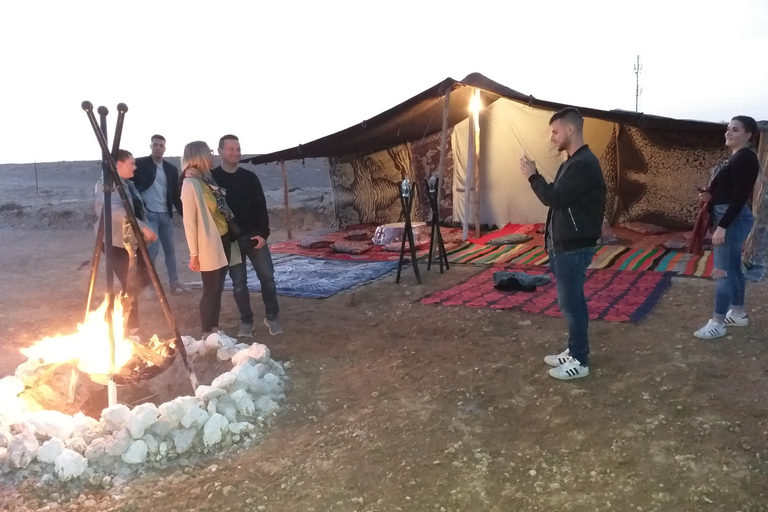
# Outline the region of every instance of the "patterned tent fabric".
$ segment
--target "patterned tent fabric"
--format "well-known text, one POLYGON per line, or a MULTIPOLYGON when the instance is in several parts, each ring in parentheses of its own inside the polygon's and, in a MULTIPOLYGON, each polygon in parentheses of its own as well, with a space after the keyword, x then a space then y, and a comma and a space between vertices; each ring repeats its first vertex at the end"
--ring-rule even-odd
POLYGON ((344 228, 350 225, 375 223, 382 224, 403 220, 400 196, 400 184, 406 176, 413 182, 414 177, 411 164, 411 154, 407 145, 402 145, 368 155, 359 155, 329 158, 329 163, 336 217, 335 228, 344 228))
MULTIPOLYGON (((439 174, 440 147, 443 134, 439 132, 411 144, 411 148, 417 183, 419 185, 418 194, 420 216, 415 220, 426 221, 430 211, 428 196, 425 181, 429 176, 439 174)), ((440 221, 445 222, 451 222, 453 215, 453 188, 454 166, 453 153, 451 143, 452 128, 447 132, 447 143, 444 174, 440 185, 441 191, 441 202, 439 207, 440 221)))
POLYGON ((635 127, 621 126, 617 139, 618 168, 616 209, 611 224, 634 221, 651 223, 670 229, 689 229, 695 221, 699 206, 694 185, 705 186, 709 180, 710 170, 728 156, 721 140, 714 148, 701 148, 701 135, 684 140, 684 134, 669 132, 670 140, 664 141, 664 133, 657 132, 650 135, 635 127))

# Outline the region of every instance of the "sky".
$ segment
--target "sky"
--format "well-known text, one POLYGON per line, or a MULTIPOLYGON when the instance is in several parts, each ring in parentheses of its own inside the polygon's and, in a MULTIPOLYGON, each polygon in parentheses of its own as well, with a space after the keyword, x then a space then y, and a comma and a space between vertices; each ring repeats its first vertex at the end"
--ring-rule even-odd
POLYGON ((768 120, 768 0, 543 1, 421 0, 357 1, 158 0, 106 1, 100 0, 0 1, 0 70, 0 163, 99 160, 101 151, 80 103, 84 100, 107 106, 110 144, 120 101, 128 105, 121 146, 139 156, 149 154, 150 135, 158 132, 167 138, 167 156, 180 156, 186 143, 205 139, 213 148, 224 133, 238 134, 244 154, 268 153, 311 141, 363 121, 450 77, 460 79, 475 71, 516 90, 545 100, 603 109, 635 109, 635 61, 640 54, 640 112, 678 118, 723 121, 741 113, 768 120))

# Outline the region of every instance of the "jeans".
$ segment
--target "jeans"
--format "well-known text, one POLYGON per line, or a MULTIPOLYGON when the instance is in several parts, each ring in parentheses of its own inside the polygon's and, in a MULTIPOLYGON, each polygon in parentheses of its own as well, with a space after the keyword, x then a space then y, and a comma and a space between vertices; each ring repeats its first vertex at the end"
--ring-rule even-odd
POLYGON ((596 248, 588 247, 574 250, 561 252, 549 251, 549 261, 551 270, 555 278, 559 307, 567 323, 569 332, 568 345, 570 356, 576 359, 584 366, 588 366, 589 360, 588 319, 589 317, 587 303, 584 293, 584 286, 586 275, 586 270, 592 261, 596 248))
POLYGON ((158 240, 148 245, 148 252, 154 265, 161 246, 164 253, 164 258, 170 284, 173 285, 179 283, 178 273, 176 264, 174 238, 174 228, 172 219, 168 213, 159 213, 146 210, 147 222, 151 228, 158 235, 158 240))
POLYGON ((148 271, 141 253, 137 251, 136 260, 136 274, 129 276, 130 255, 126 249, 112 246, 112 261, 113 271, 121 284, 122 292, 133 298, 131 309, 128 315, 126 326, 129 330, 140 326, 139 319, 139 310, 138 297, 144 289, 151 281, 148 271))
MULTIPOLYGON (((199 309, 201 321, 201 325, 203 333, 208 333, 218 329, 221 304, 221 300, 226 272, 226 266, 219 269, 211 271, 201 271, 201 277, 203 286, 203 290, 199 305, 199 309)), ((227 259, 229 259, 229 249, 230 245, 226 234, 222 239, 222 244, 224 248, 227 259)))
MULTIPOLYGON (((250 295, 247 285, 246 257, 250 260, 260 282, 262 298, 265 306, 265 315, 268 320, 276 320, 279 312, 274 272, 274 268, 269 248, 266 244, 260 249, 255 248, 256 241, 250 239, 250 235, 238 237, 238 244, 241 251, 241 263, 229 267, 229 271, 233 284, 233 295, 241 317, 241 324, 254 324, 254 317, 250 303, 250 295)), ((226 271, 222 276, 222 284, 226 277, 226 271)))
MULTIPOLYGON (((714 247, 713 264, 713 275, 716 270, 724 271, 725 275, 716 279, 715 308, 715 314, 725 316, 731 306, 742 307, 745 301, 745 280, 741 263, 742 247, 748 236, 754 223, 753 215, 749 207, 745 205, 726 230, 725 240, 723 244, 714 247)), ((729 206, 724 204, 714 206, 714 213, 715 225, 717 225, 729 206)))

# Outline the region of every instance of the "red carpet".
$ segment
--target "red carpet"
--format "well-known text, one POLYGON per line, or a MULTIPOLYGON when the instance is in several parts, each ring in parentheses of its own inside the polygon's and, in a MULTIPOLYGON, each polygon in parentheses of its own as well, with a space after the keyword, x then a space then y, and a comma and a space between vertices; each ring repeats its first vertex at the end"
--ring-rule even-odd
MULTIPOLYGON (((591 320, 637 323, 651 312, 663 294, 671 285, 672 272, 642 271, 602 269, 588 269, 585 290, 591 320)), ((435 292, 416 301, 425 304, 452 306, 465 306, 473 308, 514 309, 528 313, 563 317, 557 305, 557 294, 554 279, 548 284, 539 287, 533 292, 511 292, 495 290, 493 283, 493 273, 502 270, 532 274, 544 274, 548 270, 539 266, 512 265, 508 266, 494 266, 448 289, 435 292)))

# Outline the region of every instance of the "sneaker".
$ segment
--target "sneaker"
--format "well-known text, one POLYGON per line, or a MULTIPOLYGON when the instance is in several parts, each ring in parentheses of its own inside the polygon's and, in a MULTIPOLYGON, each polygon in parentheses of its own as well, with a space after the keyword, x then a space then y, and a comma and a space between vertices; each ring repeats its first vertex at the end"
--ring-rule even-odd
POLYGON ((176 295, 183 293, 185 291, 183 287, 180 283, 173 283, 169 285, 169 290, 171 294, 176 295))
POLYGON ((570 355, 569 349, 566 350, 556 355, 549 355, 545 356, 544 361, 546 364, 555 367, 557 367, 573 359, 570 355))
POLYGON ((238 332, 237 337, 247 337, 251 336, 254 332, 255 328, 253 324, 247 324, 243 324, 242 323, 238 332))
POLYGON ((742 313, 742 316, 734 315, 732 308, 728 312, 724 320, 724 324, 727 326, 748 326, 749 322, 746 313, 742 313))
POLYGON ((693 333, 695 337, 701 339, 712 339, 721 337, 726 335, 726 330, 725 324, 718 323, 710 319, 706 325, 700 329, 693 333))
POLYGON ((583 365, 577 360, 569 356, 568 357, 568 361, 555 368, 553 368, 548 372, 550 376, 560 380, 570 380, 588 376, 589 372, 589 367, 583 365))
POLYGON ((269 329, 270 335, 277 335, 283 333, 283 329, 277 319, 271 320, 265 318, 263 322, 269 329))

